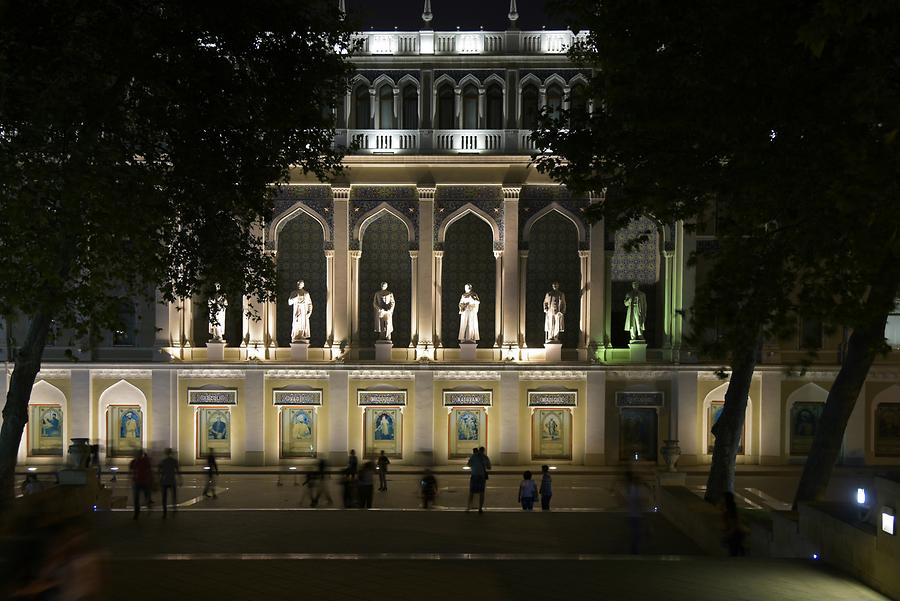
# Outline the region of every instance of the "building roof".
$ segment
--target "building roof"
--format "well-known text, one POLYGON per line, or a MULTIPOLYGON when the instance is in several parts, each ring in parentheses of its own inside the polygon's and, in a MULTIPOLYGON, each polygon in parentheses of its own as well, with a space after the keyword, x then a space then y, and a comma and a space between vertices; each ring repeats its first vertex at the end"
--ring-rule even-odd
MULTIPOLYGON (((476 31, 482 28, 487 31, 502 31, 508 28, 509 0, 431 0, 431 8, 433 15, 433 29, 440 31, 453 31, 458 28, 464 31, 476 31)), ((346 0, 347 9, 362 30, 390 31, 396 29, 402 31, 413 31, 421 29, 424 0, 346 0)), ((558 17, 548 16, 545 11, 546 0, 518 0, 517 9, 519 16, 517 26, 522 30, 563 29, 570 24, 575 31, 579 29, 575 24, 565 23, 558 17)))

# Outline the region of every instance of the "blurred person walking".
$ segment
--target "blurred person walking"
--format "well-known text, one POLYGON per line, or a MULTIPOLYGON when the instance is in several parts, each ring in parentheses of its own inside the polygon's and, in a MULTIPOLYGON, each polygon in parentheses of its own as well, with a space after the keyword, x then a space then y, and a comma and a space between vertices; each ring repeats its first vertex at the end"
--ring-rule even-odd
POLYGON ((327 500, 329 506, 333 506, 333 501, 328 486, 328 478, 326 468, 326 461, 320 458, 317 464, 316 479, 316 487, 312 501, 312 506, 314 507, 318 506, 321 497, 324 496, 327 500))
POLYGON ((386 456, 385 451, 382 450, 377 460, 377 467, 379 479, 379 491, 387 491, 387 473, 390 462, 389 458, 386 456))
POLYGON ((179 483, 180 475, 180 471, 178 462, 173 453, 173 449, 167 448, 165 451, 165 456, 158 466, 158 470, 162 499, 163 518, 167 518, 168 500, 168 495, 171 493, 172 512, 177 511, 177 487, 179 483))
POLYGON ((435 477, 430 469, 426 468, 423 477, 420 481, 420 488, 422 500, 422 505, 423 509, 430 509, 430 505, 434 503, 438 485, 435 477))
POLYGON ((469 493, 466 511, 472 510, 472 502, 475 495, 479 495, 479 500, 478 509, 479 513, 483 513, 487 475, 489 460, 478 448, 474 448, 472 454, 466 463, 470 471, 469 493))
POLYGON ((523 474, 523 479, 520 483, 518 491, 518 502, 520 502, 523 510, 532 512, 534 503, 538 493, 537 485, 532 478, 532 472, 527 470, 523 474))
POLYGON ((357 487, 358 491, 360 508, 371 509, 373 505, 374 479, 375 464, 371 461, 366 461, 359 472, 357 479, 357 487))
POLYGON ((140 497, 143 492, 148 508, 152 505, 151 491, 152 481, 152 468, 149 456, 142 450, 138 450, 135 457, 130 463, 129 466, 132 482, 134 501, 134 512, 133 519, 137 520, 140 512, 140 497))
POLYGON ((550 511, 550 504, 552 496, 552 483, 548 465, 542 465, 542 474, 539 491, 540 495, 542 511, 550 511))
POLYGON ((358 476, 358 457, 356 456, 355 449, 351 449, 349 453, 348 462, 346 472, 349 478, 354 479, 358 476))
POLYGON ((210 449, 207 455, 207 463, 206 467, 207 477, 207 481, 203 491, 203 497, 210 497, 210 491, 213 499, 217 499, 216 486, 216 480, 219 472, 214 450, 210 449))

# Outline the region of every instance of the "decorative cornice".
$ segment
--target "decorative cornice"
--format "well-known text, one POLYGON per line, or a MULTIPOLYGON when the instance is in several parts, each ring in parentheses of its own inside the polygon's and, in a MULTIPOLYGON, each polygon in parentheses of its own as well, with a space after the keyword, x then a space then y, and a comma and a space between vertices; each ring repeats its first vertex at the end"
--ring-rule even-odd
POLYGON ((520 379, 525 380, 586 380, 586 371, 553 370, 551 371, 537 370, 520 373, 520 379))
POLYGON ((518 200, 521 192, 522 187, 502 187, 502 193, 504 200, 518 200))
POLYGON ((283 369, 270 369, 265 372, 266 378, 281 379, 293 379, 316 380, 328 380, 328 372, 324 370, 283 369))
POLYGON ((91 375, 95 378, 108 378, 112 379, 116 378, 120 379, 129 378, 137 378, 150 379, 152 375, 151 370, 131 369, 102 369, 98 370, 92 370, 91 375))
POLYGON ((410 380, 414 379, 414 372, 405 370, 355 370, 349 372, 349 377, 353 379, 375 379, 394 380, 398 379, 405 380, 410 380))
POLYGON ((71 374, 71 370, 57 369, 43 369, 37 374, 36 379, 65 379, 69 378, 71 374))
POLYGON ((498 381, 500 378, 500 372, 496 371, 478 371, 470 370, 450 371, 436 371, 432 373, 435 380, 485 380, 498 381))
POLYGON ((332 193, 334 200, 349 200, 350 196, 350 187, 332 187, 332 193))
POLYGON ((233 379, 245 378, 245 370, 225 369, 188 369, 186 370, 179 370, 178 375, 179 378, 233 379))
POLYGON ((661 380, 670 379, 676 372, 672 371, 644 370, 623 371, 618 370, 608 372, 608 377, 611 379, 638 380, 661 380))
POLYGON ((419 200, 434 200, 436 189, 435 187, 419 187, 417 188, 419 200))

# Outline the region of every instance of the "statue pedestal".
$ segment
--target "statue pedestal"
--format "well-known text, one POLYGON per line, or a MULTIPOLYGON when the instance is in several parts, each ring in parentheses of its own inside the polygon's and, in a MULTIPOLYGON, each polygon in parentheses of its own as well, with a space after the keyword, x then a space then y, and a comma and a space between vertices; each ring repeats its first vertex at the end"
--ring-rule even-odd
POLYGON ((213 342, 211 341, 206 343, 207 351, 207 359, 210 361, 224 361, 224 351, 226 344, 225 342, 213 342))
POLYGON ((647 342, 643 340, 638 340, 629 342, 630 358, 630 362, 635 363, 645 363, 647 359, 647 342))
POLYGON ((391 353, 393 346, 393 342, 390 340, 377 340, 375 343, 375 357, 377 362, 391 362, 391 353))
POLYGON ((462 361, 466 361, 473 362, 476 360, 476 356, 477 342, 471 341, 462 341, 459 343, 460 349, 460 356, 462 361))
POLYGON ((305 362, 308 361, 308 357, 309 341, 299 341, 290 343, 291 351, 291 361, 305 362))
POLYGON ((557 363, 561 362, 562 342, 545 342, 544 346, 545 352, 545 356, 544 361, 550 363, 557 363))

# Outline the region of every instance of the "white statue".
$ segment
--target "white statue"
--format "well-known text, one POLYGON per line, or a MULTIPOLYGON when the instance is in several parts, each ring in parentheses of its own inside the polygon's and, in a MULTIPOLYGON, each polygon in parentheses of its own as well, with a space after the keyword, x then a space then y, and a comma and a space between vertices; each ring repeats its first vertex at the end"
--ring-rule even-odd
POLYGON ((460 342, 475 342, 479 341, 478 311, 480 300, 476 292, 474 292, 471 284, 465 284, 464 291, 459 302, 460 325, 458 338, 460 342))
POLYGON ((393 331, 393 313, 396 305, 394 296, 392 292, 388 290, 388 282, 382 282, 380 288, 375 294, 373 299, 374 319, 374 328, 379 340, 391 340, 391 336, 393 331))
POLYGON ((225 326, 225 321, 227 302, 219 284, 216 284, 214 296, 208 300, 211 319, 209 326, 210 342, 222 342, 225 326))
POLYGON ((296 342, 307 341, 310 337, 310 317, 313 311, 313 304, 310 296, 308 292, 305 288, 305 284, 303 280, 297 281, 297 289, 292 292, 287 303, 293 307, 292 316, 292 323, 291 338, 292 342, 296 342))
POLYGON ((565 331, 564 320, 564 316, 566 309, 566 303, 565 294, 559 290, 559 282, 553 282, 551 290, 546 293, 543 303, 543 308, 545 315, 545 340, 549 342, 559 342, 560 337, 560 333, 565 331))
POLYGON ((638 281, 632 282, 632 289, 627 292, 624 301, 627 311, 624 329, 630 332, 631 341, 644 340, 645 324, 647 309, 647 301, 645 293, 640 291, 638 281))

